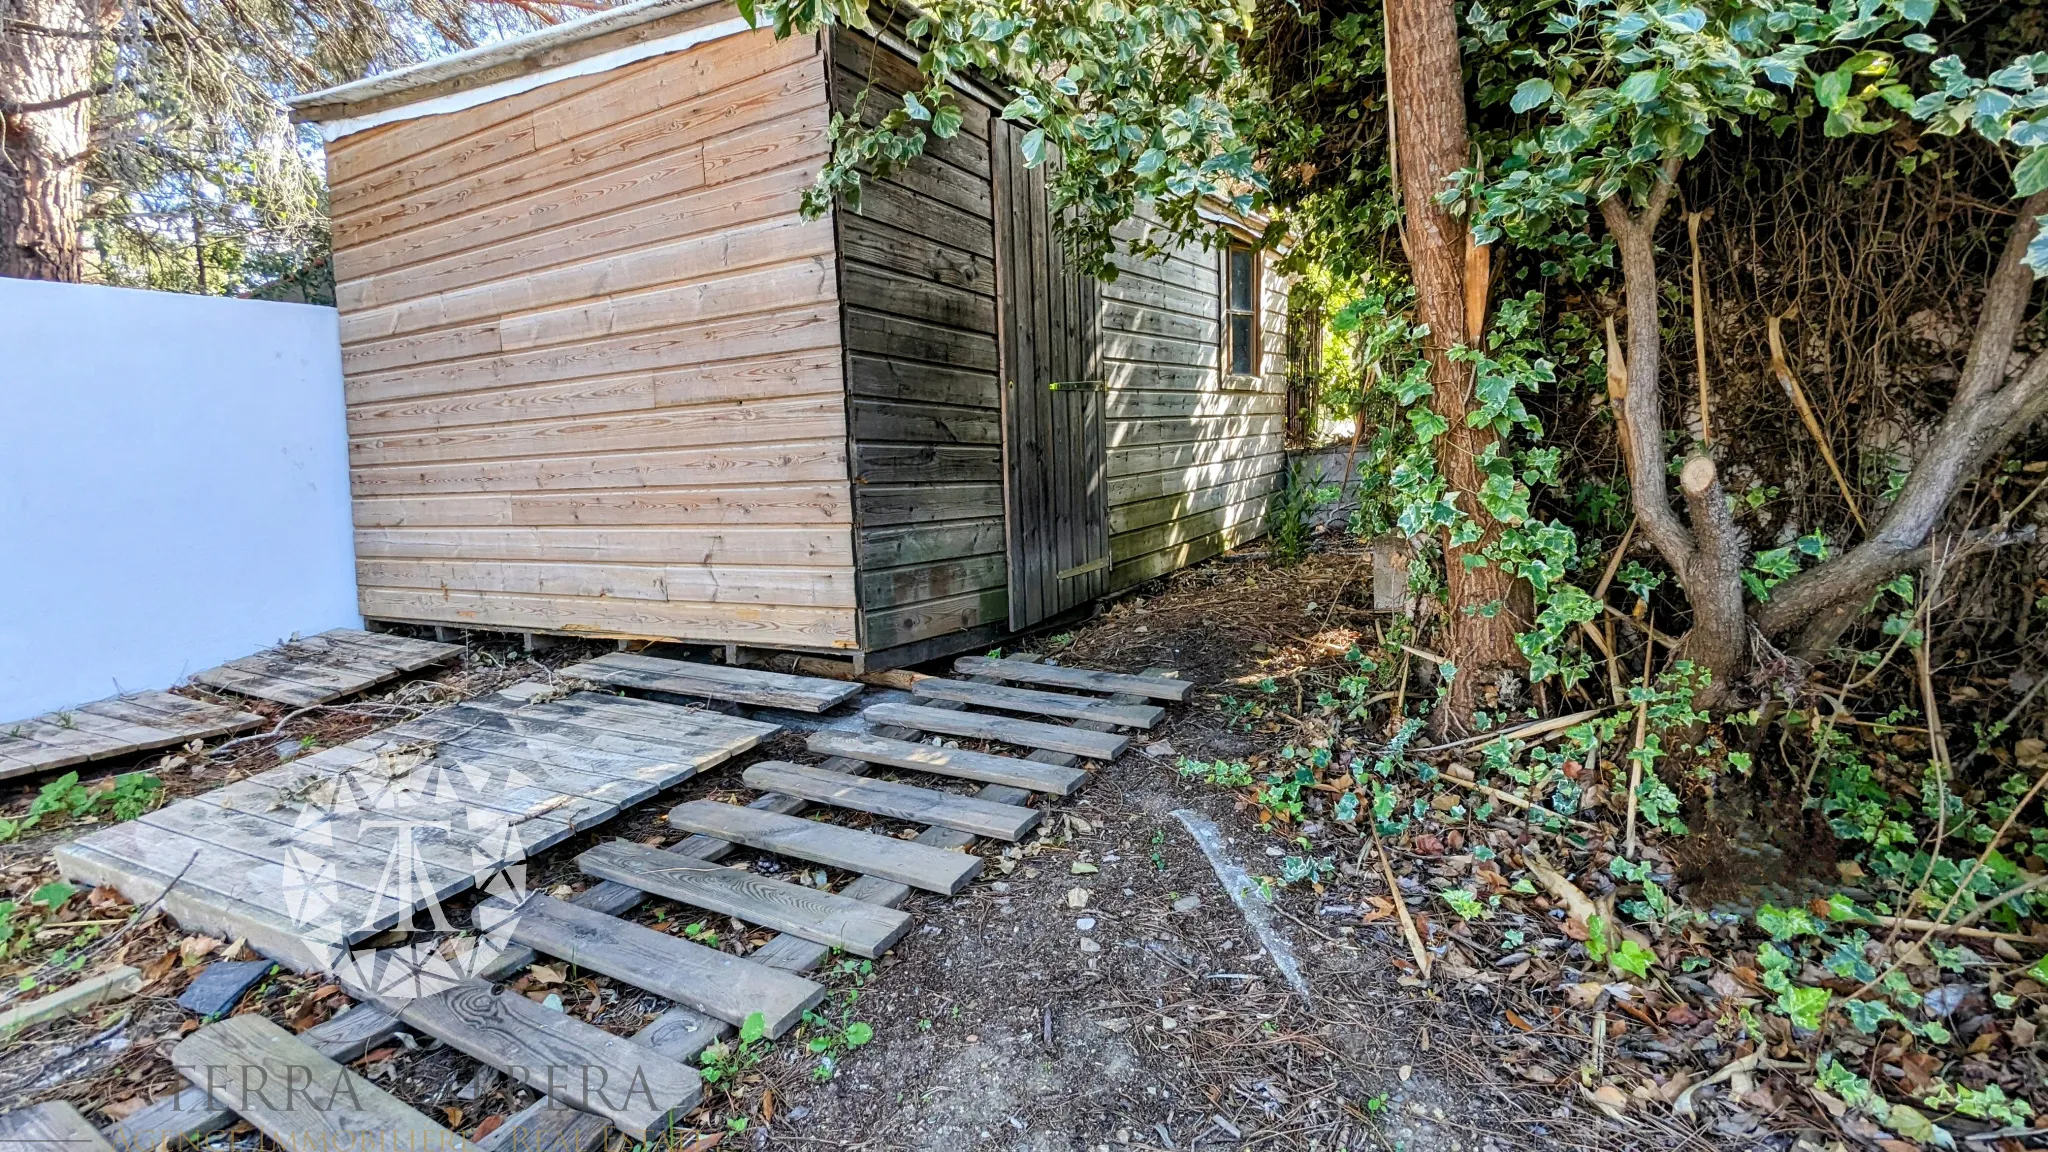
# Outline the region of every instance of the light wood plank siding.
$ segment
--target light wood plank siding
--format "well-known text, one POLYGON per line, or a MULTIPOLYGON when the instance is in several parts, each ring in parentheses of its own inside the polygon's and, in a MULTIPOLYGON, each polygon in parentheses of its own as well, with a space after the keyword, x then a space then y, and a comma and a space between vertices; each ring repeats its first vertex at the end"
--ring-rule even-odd
MULTIPOLYGON (((554 83, 461 111, 388 124, 329 144, 330 193, 355 496, 361 610, 366 616, 469 625, 816 648, 856 646, 858 602, 834 223, 801 220, 798 200, 828 154, 826 59, 816 36, 779 42, 765 30, 554 83)), ((694 23, 730 17, 723 6, 678 18, 694 23)))
MULTIPOLYGON (((865 639, 868 650, 885 649, 1008 620, 1004 523, 989 109, 962 95, 963 129, 950 140, 933 139, 925 156, 889 178, 865 180, 858 211, 842 206, 838 215, 865 639)), ((873 85, 859 111, 870 123, 889 110, 917 76, 914 64, 871 40, 841 31, 832 42, 835 107, 851 116, 861 89, 873 85)))
MULTIPOLYGON (((1256 388, 1221 387, 1221 253, 1181 244, 1160 257, 1142 260, 1118 253, 1119 278, 1101 287, 1102 358, 1109 387, 1107 417, 1112 589, 1122 589, 1214 555, 1262 533, 1268 499, 1283 477, 1286 286, 1267 261, 1261 281, 1260 376, 1256 388)), ((1141 217, 1120 229, 1126 238, 1158 230, 1156 219, 1141 217)))

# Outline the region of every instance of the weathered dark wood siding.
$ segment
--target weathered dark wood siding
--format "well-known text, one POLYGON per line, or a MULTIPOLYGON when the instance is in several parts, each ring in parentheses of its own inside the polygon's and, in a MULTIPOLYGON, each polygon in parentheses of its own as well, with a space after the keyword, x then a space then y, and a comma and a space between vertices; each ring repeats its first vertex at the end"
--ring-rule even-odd
MULTIPOLYGON (((865 180, 859 207, 841 206, 838 218, 864 643, 869 650, 883 649, 1007 620, 1008 604, 1002 480, 1002 450, 988 108, 964 97, 965 123, 952 140, 932 140, 925 157, 892 177, 865 180)), ((841 31, 831 43, 834 108, 852 115, 857 103, 870 123, 893 106, 916 75, 914 64, 871 40, 841 31)))
MULTIPOLYGON (((1267 502, 1283 473, 1286 283, 1267 266, 1261 278, 1260 372, 1255 384, 1225 387, 1220 374, 1220 252, 1183 244, 1158 257, 1142 260, 1119 254, 1119 279, 1101 287, 1102 356, 1108 384, 1108 467, 1113 589, 1125 588, 1215 555, 1262 533, 1267 502)), ((1158 228, 1156 220, 1142 217, 1123 226, 1120 234, 1133 237, 1158 228)))

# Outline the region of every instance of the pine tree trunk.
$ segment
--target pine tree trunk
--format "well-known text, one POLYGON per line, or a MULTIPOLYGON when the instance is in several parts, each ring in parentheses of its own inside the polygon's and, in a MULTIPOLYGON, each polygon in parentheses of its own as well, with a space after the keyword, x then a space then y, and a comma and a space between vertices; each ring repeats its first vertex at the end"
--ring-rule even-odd
POLYGON ((100 32, 98 0, 0 0, 0 277, 76 281, 83 275, 79 238, 84 206, 83 171, 89 147, 94 54, 100 32))
POLYGON ((1404 210, 1403 240, 1418 296, 1418 316, 1430 329, 1425 348, 1433 390, 1432 408, 1450 427, 1437 441, 1437 463, 1460 508, 1484 529, 1480 540, 1457 548, 1444 540, 1449 609, 1446 658, 1458 668, 1441 722, 1451 730, 1465 730, 1474 709, 1520 702, 1526 666, 1514 638, 1526 625, 1526 590, 1496 564, 1467 566, 1501 531, 1475 498, 1484 478, 1474 461, 1494 439, 1491 432, 1466 426, 1471 400, 1471 369, 1448 356, 1450 348, 1467 342, 1466 227, 1435 202, 1448 177, 1468 164, 1464 92, 1455 15, 1450 0, 1387 0, 1387 61, 1400 195, 1404 210))

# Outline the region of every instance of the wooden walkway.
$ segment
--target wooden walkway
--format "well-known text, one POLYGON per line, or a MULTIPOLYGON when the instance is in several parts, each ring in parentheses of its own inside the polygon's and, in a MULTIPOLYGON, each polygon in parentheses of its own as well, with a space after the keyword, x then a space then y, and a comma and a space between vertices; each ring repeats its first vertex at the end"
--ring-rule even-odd
POLYGON ((821 713, 860 693, 862 684, 724 665, 714 665, 617 652, 561 670, 562 677, 616 687, 728 701, 735 703, 821 713))
POLYGON ((758 744, 776 725, 651 702, 584 693, 534 703, 539 685, 451 707, 81 838, 55 851, 60 870, 75 882, 112 885, 140 905, 159 898, 187 930, 246 939, 274 958, 304 970, 332 970, 343 947, 414 916, 505 867, 758 744))
MULTIPOLYGON (((436 995, 399 1004, 352 984, 349 991, 367 1003, 294 1039, 245 1022, 226 1042, 263 1047, 265 1066, 324 1068, 314 1061, 349 1060, 404 1027, 436 1038, 531 1085, 552 1054, 571 1053, 623 1084, 636 1075, 655 1090, 626 1105, 552 1086, 564 1099, 539 1101, 476 1143, 482 1149, 584 1151, 616 1130, 643 1141, 697 1103, 690 1065, 706 1047, 758 1012, 773 1036, 795 1025, 826 989, 801 975, 839 950, 874 958, 905 937, 912 919, 899 908, 914 888, 953 894, 977 875, 983 860, 970 850, 980 834, 1011 840, 1030 830, 1051 798, 1071 793, 1087 779, 1082 756, 1059 747, 1079 744, 1095 754, 1125 739, 1106 718, 994 728, 956 699, 924 697, 907 718, 951 717, 953 723, 1016 738, 1016 756, 920 743, 933 730, 885 722, 901 714, 878 706, 865 713, 879 727, 865 735, 821 731, 810 741, 822 764, 756 763, 744 778, 762 794, 745 806, 705 800, 684 802, 669 813, 672 827, 692 835, 668 849, 615 841, 582 852, 577 864, 601 882, 565 901, 534 894, 515 906, 492 900, 482 906, 517 942, 474 981, 436 995), (543 955, 555 957, 667 998, 674 1005, 627 1041, 493 988, 543 955), (622 918, 650 894, 779 932, 744 956, 707 948, 622 918), (720 864, 742 848, 857 872, 859 877, 832 893, 720 864), (814 808, 816 817, 847 812, 924 826, 913 840, 800 816, 814 808), (970 795, 955 790, 962 780, 984 784, 970 795), (878 768, 907 778, 877 779, 878 768)), ((651 734, 607 728, 642 709, 665 709, 670 724, 742 722, 642 701, 578 694, 553 703, 521 704, 544 691, 524 686, 481 712, 507 721, 525 714, 526 736, 574 739, 552 709, 573 706, 587 751, 629 757, 597 747, 606 738, 645 748, 651 734)), ((124 1152, 221 1129, 240 1115, 284 1142, 289 1119, 249 1115, 237 1099, 210 1100, 195 1087, 104 1130, 108 1143, 124 1152)), ((1011 696, 1002 707, 1047 718, 1069 713, 1157 721, 1140 710, 1175 689, 1037 701, 1011 696)), ((430 1147, 469 1147, 422 1116, 365 1118, 371 1129, 430 1147)), ((402 767, 432 733, 392 729, 356 752, 402 767)), ((463 737, 476 755, 500 755, 502 729, 480 722, 463 737)), ((215 808, 242 812, 257 795, 244 789, 215 808)), ((304 781, 270 783, 276 796, 300 795, 304 781)), ((195 1032, 178 1050, 181 1067, 189 1046, 226 1025, 195 1032)))
POLYGON ((462 646, 344 628, 285 643, 195 674, 192 680, 209 687, 298 707, 316 705, 359 692, 401 675, 453 659, 463 651, 462 646))
POLYGON ((71 709, 0 726, 0 778, 51 770, 237 732, 265 723, 261 716, 164 692, 149 691, 123 696, 116 696, 71 709))

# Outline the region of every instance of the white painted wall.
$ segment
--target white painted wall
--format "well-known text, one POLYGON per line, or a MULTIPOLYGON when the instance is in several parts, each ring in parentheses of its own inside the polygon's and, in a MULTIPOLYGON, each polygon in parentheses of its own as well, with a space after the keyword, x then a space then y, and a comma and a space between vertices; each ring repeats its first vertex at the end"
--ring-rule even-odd
POLYGON ((249 654, 290 635, 358 625, 337 320, 331 308, 0 278, 0 722, 128 691, 165 687, 212 664, 249 654))

